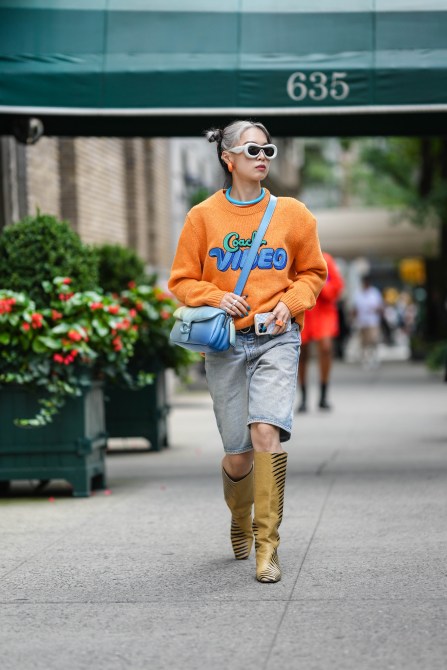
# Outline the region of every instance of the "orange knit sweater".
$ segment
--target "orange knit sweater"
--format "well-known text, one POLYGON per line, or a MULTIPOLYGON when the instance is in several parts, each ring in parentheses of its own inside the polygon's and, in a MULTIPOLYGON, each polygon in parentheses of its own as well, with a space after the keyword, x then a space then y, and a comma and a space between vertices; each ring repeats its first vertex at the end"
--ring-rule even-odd
MULTIPOLYGON (((259 203, 242 207, 232 204, 226 199, 224 191, 219 191, 189 211, 180 237, 168 285, 173 294, 184 304, 192 307, 206 305, 218 307, 225 293, 234 291, 240 270, 267 205, 270 195, 266 188, 266 195, 259 203)), ((236 329, 245 328, 253 323, 255 313, 271 312, 279 301, 283 301, 302 328, 304 320, 304 311, 313 307, 326 279, 327 267, 320 248, 315 219, 302 203, 292 198, 280 197, 268 228, 258 252, 256 267, 251 271, 243 293, 248 296, 247 301, 251 308, 249 316, 235 320, 236 329)))

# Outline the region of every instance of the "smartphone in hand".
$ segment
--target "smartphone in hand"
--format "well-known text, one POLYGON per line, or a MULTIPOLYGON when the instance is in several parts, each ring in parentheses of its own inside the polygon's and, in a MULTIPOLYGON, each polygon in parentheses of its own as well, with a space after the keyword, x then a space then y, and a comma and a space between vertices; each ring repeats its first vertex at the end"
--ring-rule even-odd
MULTIPOLYGON (((255 331, 257 335, 272 335, 276 326, 275 319, 265 328, 265 322, 267 318, 272 316, 271 312, 267 313, 259 313, 254 315, 255 331)), ((289 320, 287 324, 286 330, 283 332, 287 332, 291 330, 291 321, 289 320)))

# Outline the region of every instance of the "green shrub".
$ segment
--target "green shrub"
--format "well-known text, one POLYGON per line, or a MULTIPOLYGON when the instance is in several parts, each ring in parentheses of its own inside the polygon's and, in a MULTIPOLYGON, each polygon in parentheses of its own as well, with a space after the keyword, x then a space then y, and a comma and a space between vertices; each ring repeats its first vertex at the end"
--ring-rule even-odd
POLYGON ((39 306, 47 305, 49 299, 42 286, 42 281, 52 281, 55 276, 63 276, 70 277, 76 290, 83 291, 94 289, 98 284, 98 262, 96 254, 92 248, 84 244, 66 221, 62 221, 53 216, 38 212, 35 216, 29 216, 17 223, 7 227, 0 237, 0 288, 26 293, 39 306))
POLYGON ((144 262, 134 250, 118 245, 112 245, 106 244, 96 248, 99 261, 99 281, 101 286, 106 292, 119 293, 128 288, 129 282, 142 283, 147 283, 148 279, 145 275, 144 262))

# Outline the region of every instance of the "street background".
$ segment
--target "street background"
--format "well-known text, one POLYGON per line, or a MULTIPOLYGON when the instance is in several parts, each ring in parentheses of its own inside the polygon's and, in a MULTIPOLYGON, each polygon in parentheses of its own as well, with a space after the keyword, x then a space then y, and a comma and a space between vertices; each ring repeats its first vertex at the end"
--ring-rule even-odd
POLYGON ((335 409, 329 413, 318 412, 316 373, 310 391, 310 412, 296 417, 293 436, 288 448, 290 460, 280 554, 284 577, 278 585, 262 585, 255 581, 254 555, 242 563, 233 560, 229 538, 229 513, 222 498, 220 470, 221 448, 208 394, 204 390, 173 392, 170 420, 170 448, 158 453, 118 452, 107 456, 109 490, 87 499, 72 500, 68 484, 56 482, 37 497, 27 483, 14 483, 15 497, 0 500, 0 644, 3 670, 97 669, 202 668, 258 670, 268 668, 331 670, 393 668, 443 670, 447 665, 446 516, 447 492, 447 390, 440 375, 430 374, 423 364, 390 362, 371 372, 337 361, 334 371, 331 399, 335 409))

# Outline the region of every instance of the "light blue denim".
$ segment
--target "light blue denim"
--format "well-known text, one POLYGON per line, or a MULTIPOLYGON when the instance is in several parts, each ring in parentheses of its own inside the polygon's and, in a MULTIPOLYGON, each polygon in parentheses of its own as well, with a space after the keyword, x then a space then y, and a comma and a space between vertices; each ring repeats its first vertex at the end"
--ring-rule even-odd
POLYGON ((259 422, 277 426, 280 430, 280 441, 284 442, 290 439, 292 426, 301 338, 298 324, 292 324, 292 328, 289 332, 276 336, 237 333, 235 347, 221 353, 206 354, 205 365, 208 386, 212 397, 215 416, 226 454, 237 454, 246 452, 252 449, 249 425, 259 422))

